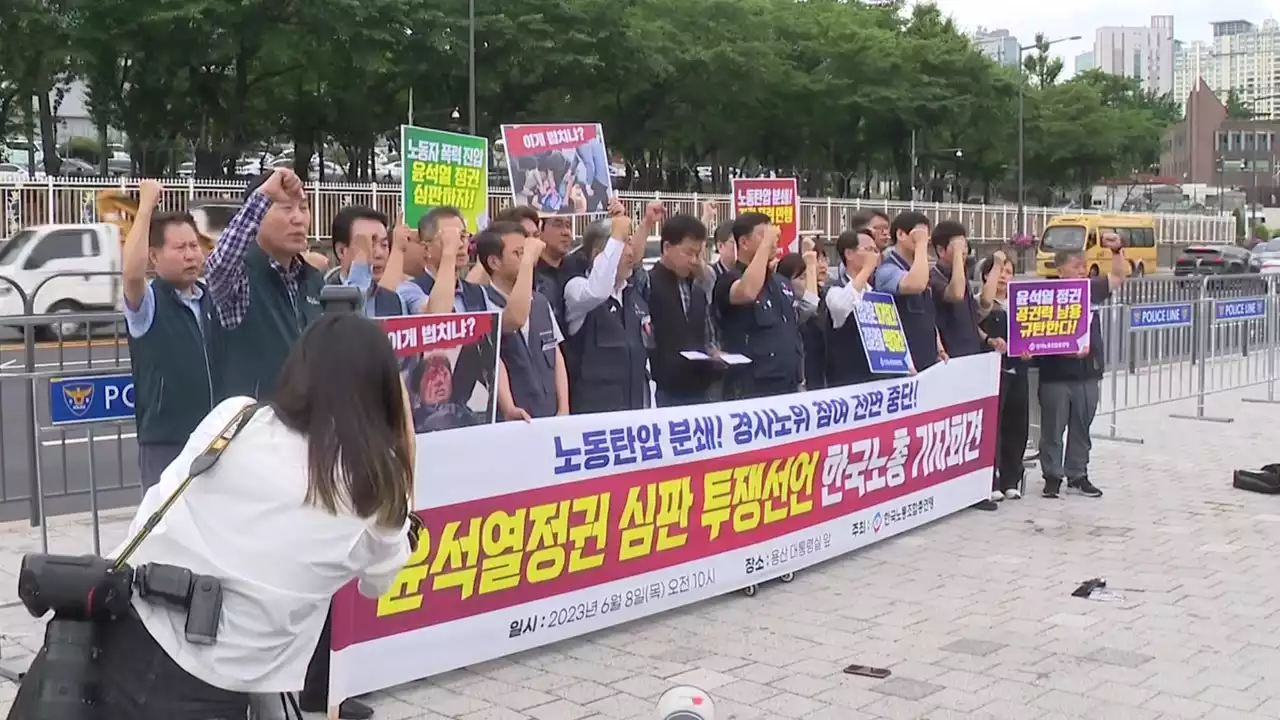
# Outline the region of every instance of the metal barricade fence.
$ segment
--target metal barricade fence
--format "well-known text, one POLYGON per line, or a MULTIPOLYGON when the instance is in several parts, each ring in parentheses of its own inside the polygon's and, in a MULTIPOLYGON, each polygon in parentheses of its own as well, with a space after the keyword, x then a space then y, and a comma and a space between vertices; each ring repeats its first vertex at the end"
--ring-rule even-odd
MULTIPOLYGON (((84 384, 131 372, 123 315, 114 309, 40 316, 29 312, 47 281, 28 294, 11 280, 0 275, 0 286, 12 287, 22 299, 27 313, 2 319, 7 337, 0 341, 0 522, 28 516, 32 525, 44 527, 47 516, 92 510, 96 550, 98 510, 136 503, 140 497, 136 440, 130 408, 104 419, 89 410, 72 425, 53 425, 53 402, 68 402, 67 398, 51 397, 51 389, 67 387, 68 378, 84 384), (46 328, 55 323, 80 327, 73 335, 50 335, 46 328)), ((1254 275, 1236 277, 1135 279, 1128 282, 1100 312, 1106 364, 1099 415, 1106 429, 1097 437, 1142 442, 1119 433, 1118 420, 1126 411, 1179 401, 1196 400, 1195 420, 1225 420, 1208 414, 1204 399, 1218 393, 1266 384, 1265 402, 1275 402, 1274 383, 1280 379, 1280 303, 1273 278, 1254 275)), ((1033 450, 1039 422, 1033 387, 1031 417, 1033 450)))
POLYGON ((1130 281, 1116 295, 1118 301, 1099 309, 1103 333, 1105 366, 1098 414, 1107 427, 1097 438, 1140 443, 1142 438, 1120 434, 1118 416, 1126 411, 1194 399, 1194 414, 1171 414, 1173 418, 1230 423, 1230 418, 1206 414, 1206 398, 1212 395, 1266 385, 1266 402, 1275 402, 1274 385, 1280 372, 1280 298, 1274 276, 1245 275, 1130 281))

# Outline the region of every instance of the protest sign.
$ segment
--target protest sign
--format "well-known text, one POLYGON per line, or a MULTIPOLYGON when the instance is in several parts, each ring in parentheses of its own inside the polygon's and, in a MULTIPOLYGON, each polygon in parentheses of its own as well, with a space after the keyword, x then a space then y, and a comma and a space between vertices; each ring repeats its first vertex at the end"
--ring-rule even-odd
POLYGON ((1091 322, 1089 279, 1010 281, 1008 289, 1009 308, 1008 315, 1008 352, 1012 357, 1028 353, 1033 356, 1076 354, 1088 346, 1091 322))
POLYGON ((747 212, 759 212, 769 216, 773 224, 780 228, 778 256, 800 252, 799 241, 799 204, 797 180, 793 178, 733 178, 732 189, 735 216, 747 212))
POLYGON ((397 355, 412 408, 416 432, 421 433, 493 423, 496 415, 496 392, 500 323, 498 313, 465 313, 455 314, 390 317, 380 319, 397 355))
POLYGON ((488 224, 488 140, 480 137, 406 125, 401 125, 402 169, 402 202, 406 224, 414 229, 423 215, 432 208, 444 205, 456 207, 461 211, 469 231, 477 232, 488 224))
POLYGON ((514 204, 532 207, 545 215, 581 215, 606 213, 613 193, 610 168, 602 126, 597 124, 561 123, 562 124, 502 125, 502 133, 514 204))
POLYGON ((854 317, 858 325, 870 371, 878 374, 909 373, 912 367, 910 355, 893 296, 886 293, 869 291, 864 294, 861 302, 855 304, 854 317))
POLYGON ((813 565, 964 509, 990 495, 998 405, 999 355, 983 354, 939 364, 916 376, 769 398, 508 423, 418 437, 416 503, 425 526, 416 551, 388 594, 378 599, 363 598, 352 583, 334 598, 330 702, 570 638, 741 589, 813 565))

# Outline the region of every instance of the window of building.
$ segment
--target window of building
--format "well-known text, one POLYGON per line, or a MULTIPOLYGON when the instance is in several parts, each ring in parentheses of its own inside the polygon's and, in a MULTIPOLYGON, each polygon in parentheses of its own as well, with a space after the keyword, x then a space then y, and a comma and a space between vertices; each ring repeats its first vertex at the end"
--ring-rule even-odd
POLYGON ((1244 143, 1243 148, 1246 152, 1253 152, 1255 149, 1255 132, 1243 132, 1244 143))

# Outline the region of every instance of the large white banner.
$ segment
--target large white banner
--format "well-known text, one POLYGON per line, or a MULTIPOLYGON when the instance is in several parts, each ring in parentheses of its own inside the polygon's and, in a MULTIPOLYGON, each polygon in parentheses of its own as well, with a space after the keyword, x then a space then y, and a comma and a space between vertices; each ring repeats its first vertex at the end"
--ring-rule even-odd
POLYGON ((498 424, 418 436, 417 503, 426 526, 417 550, 388 595, 376 600, 360 597, 351 585, 334 600, 330 702, 566 639, 744 588, 824 561, 963 509, 989 496, 994 463, 1000 357, 987 354, 942 363, 917 376, 773 398, 498 424))

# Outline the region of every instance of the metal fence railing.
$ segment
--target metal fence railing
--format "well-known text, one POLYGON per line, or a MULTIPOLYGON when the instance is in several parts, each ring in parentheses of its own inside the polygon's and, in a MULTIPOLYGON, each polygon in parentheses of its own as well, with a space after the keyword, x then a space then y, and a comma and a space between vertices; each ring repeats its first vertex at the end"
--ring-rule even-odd
MULTIPOLYGON (((0 318, 0 519, 26 518, 43 530, 47 516, 92 510, 96 551, 98 509, 135 504, 140 497, 136 446, 130 401, 125 388, 131 370, 123 315, 113 308, 61 314, 33 315, 31 308, 54 284, 25 288, 0 275, 0 285, 12 286, 23 300, 26 313, 0 318), (74 416, 75 388, 93 385, 106 394, 115 386, 120 404, 74 416), (53 323, 78 326, 73 335, 46 332, 53 323)), ((1195 401, 1194 412, 1178 416, 1195 420, 1229 422, 1229 418, 1210 412, 1207 401, 1215 394, 1248 388, 1266 388, 1254 401, 1276 403, 1275 383, 1280 380, 1280 297, 1274 277, 1253 275, 1203 278, 1145 278, 1128 281, 1101 311, 1106 363, 1097 437, 1139 443, 1143 439, 1119 431, 1125 412, 1180 401, 1195 401)), ((1033 392, 1033 439, 1038 424, 1033 392)))
MULTIPOLYGON (((935 220, 950 219, 964 223, 972 240, 981 243, 1004 243, 1013 238, 1019 228, 1017 207, 1007 204, 966 204, 832 198, 800 198, 800 223, 803 229, 820 230, 831 236, 849 228, 849 217, 862 208, 878 208, 892 215, 907 209, 921 210, 935 220)), ((39 224, 97 222, 96 195, 105 189, 135 190, 139 179, 50 178, 26 183, 0 182, 0 235, 9 236, 21 228, 39 224)), ((316 240, 327 239, 329 218, 345 205, 362 204, 376 207, 392 217, 399 217, 401 191, 398 184, 309 183, 307 187, 313 215, 312 231, 316 240)), ((1182 214, 1154 214, 1157 237, 1165 244, 1230 243, 1235 239, 1235 218, 1225 215, 1182 214)), ((169 209, 182 209, 190 199, 202 198, 239 198, 246 180, 202 180, 168 178, 162 204, 169 209)), ((721 194, 623 192, 619 194, 637 213, 646 201, 660 198, 672 211, 699 215, 704 201, 716 202, 721 219, 732 216, 731 197, 721 194)), ((1087 213, 1091 211, 1029 206, 1025 210, 1026 232, 1038 237, 1049 219, 1058 215, 1087 213)), ((495 213, 510 203, 510 189, 489 188, 490 212, 495 213)))

